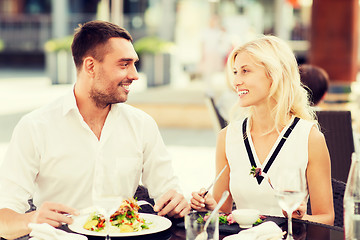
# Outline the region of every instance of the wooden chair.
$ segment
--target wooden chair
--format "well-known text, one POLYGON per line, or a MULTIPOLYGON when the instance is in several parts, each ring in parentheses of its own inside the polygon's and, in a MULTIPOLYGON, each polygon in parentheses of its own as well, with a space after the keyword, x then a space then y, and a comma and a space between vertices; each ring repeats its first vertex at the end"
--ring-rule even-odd
POLYGON ((341 181, 346 182, 351 163, 351 156, 354 151, 354 142, 352 126, 351 111, 318 111, 316 112, 321 129, 321 130, 325 137, 331 160, 331 170, 332 178, 334 178, 341 181))

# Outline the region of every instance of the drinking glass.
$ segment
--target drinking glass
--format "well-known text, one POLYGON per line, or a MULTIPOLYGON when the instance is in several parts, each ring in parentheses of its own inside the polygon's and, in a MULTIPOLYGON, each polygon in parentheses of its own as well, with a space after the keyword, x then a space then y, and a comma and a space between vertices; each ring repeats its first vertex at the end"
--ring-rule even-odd
POLYGON ((292 225, 292 214, 300 205, 304 200, 306 196, 306 183, 305 174, 301 172, 301 169, 297 168, 289 168, 284 171, 277 177, 274 185, 275 191, 275 195, 281 208, 287 213, 288 217, 288 229, 287 240, 293 240, 292 225))
POLYGON ((118 194, 115 182, 116 182, 116 173, 108 166, 97 166, 95 175, 96 175, 93 185, 93 190, 92 195, 93 199, 93 203, 100 214, 104 215, 105 220, 106 240, 110 240, 110 228, 111 230, 110 216, 117 210, 121 203, 125 198, 118 194))
MULTIPOLYGON (((206 214, 208 217, 211 213, 211 211, 207 212, 203 212, 193 211, 186 215, 185 214, 184 225, 185 223, 186 235, 186 240, 192 240, 199 239, 199 235, 204 231, 204 226, 206 221, 202 221, 206 214)), ((207 228, 206 233, 207 231, 207 240, 218 240, 219 238, 219 218, 217 213, 214 218, 210 223, 207 228)))

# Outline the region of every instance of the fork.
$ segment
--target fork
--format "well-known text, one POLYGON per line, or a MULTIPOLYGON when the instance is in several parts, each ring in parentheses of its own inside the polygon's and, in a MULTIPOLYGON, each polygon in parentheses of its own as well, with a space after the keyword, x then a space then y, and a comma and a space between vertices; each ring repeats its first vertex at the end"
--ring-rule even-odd
POLYGON ((209 187, 208 187, 202 197, 204 198, 207 194, 211 188, 217 181, 220 177, 226 168, 227 166, 226 164, 223 169, 221 171, 216 177, 209 187))
POLYGON ((140 206, 145 205, 149 205, 153 208, 155 207, 150 203, 144 200, 139 200, 141 201, 137 201, 137 204, 140 206))

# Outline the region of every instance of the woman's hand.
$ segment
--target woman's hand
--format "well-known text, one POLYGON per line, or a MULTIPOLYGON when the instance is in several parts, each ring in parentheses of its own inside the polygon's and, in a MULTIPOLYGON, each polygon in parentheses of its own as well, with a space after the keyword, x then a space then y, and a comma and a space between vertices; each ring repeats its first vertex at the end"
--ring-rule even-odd
POLYGON ((198 211, 204 211, 213 210, 217 204, 217 203, 210 193, 207 193, 205 197, 203 197, 206 191, 203 187, 199 192, 192 192, 192 199, 190 200, 191 208, 198 211))
MULTIPOLYGON (((292 213, 292 218, 302 219, 306 213, 307 211, 307 202, 305 201, 303 201, 299 207, 292 213)), ((286 211, 282 210, 284 211, 282 211, 285 217, 288 217, 286 211)))

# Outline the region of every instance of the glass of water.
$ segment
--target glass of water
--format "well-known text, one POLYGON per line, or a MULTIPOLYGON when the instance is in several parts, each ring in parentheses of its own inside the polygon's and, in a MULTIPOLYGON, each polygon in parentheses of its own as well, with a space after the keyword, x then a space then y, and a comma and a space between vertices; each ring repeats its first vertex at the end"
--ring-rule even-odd
MULTIPOLYGON (((207 219, 207 218, 211 213, 211 211, 207 212, 203 212, 193 211, 191 212, 185 216, 185 220, 184 220, 186 232, 186 240, 197 240, 199 239, 199 235, 203 232, 205 223, 207 219)), ((208 226, 206 231, 207 233, 207 240, 218 240, 219 238, 219 219, 218 214, 216 214, 208 226)))
POLYGON ((302 172, 300 168, 290 168, 292 169, 287 169, 280 174, 276 180, 274 185, 275 191, 275 195, 281 208, 287 213, 288 217, 288 227, 287 240, 293 240, 292 225, 292 214, 300 205, 304 200, 307 195, 306 188, 307 185, 306 182, 305 172, 302 172))

